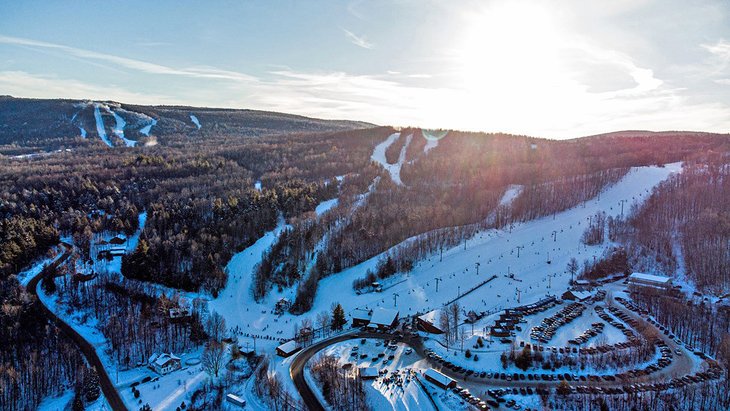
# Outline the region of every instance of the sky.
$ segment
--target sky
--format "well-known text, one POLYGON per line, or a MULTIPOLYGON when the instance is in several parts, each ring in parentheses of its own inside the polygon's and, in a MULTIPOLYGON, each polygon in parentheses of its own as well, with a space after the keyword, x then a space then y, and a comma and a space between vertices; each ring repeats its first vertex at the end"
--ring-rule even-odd
POLYGON ((621 130, 695 130, 727 133, 730 129, 730 3, 726 0, 687 0, 533 1, 526 0, 254 1, 68 1, 0 0, 0 94, 20 97, 110 100, 141 104, 174 104, 271 110, 324 118, 358 120, 386 125, 512 133, 551 138, 568 138, 621 130))

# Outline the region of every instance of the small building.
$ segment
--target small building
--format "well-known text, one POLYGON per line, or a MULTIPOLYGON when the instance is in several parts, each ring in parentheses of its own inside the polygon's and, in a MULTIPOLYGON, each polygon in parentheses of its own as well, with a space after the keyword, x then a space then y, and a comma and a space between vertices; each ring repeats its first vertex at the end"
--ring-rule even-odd
POLYGON ((226 401, 234 405, 242 408, 246 406, 246 401, 240 397, 236 395, 230 393, 226 395, 226 401))
POLYGON ((562 299, 564 300, 584 302, 589 300, 592 296, 592 293, 585 291, 569 290, 562 294, 562 299))
POLYGON ((441 315, 442 310, 438 309, 429 312, 420 316, 416 320, 418 329, 428 333, 435 334, 442 334, 445 332, 441 328, 439 322, 441 315))
POLYGON ((170 309, 169 310, 169 318, 172 319, 181 319, 186 318, 191 316, 190 311, 186 308, 172 308, 170 309))
POLYGON ((672 287, 672 279, 669 277, 649 274, 641 273, 634 273, 629 276, 628 281, 629 286, 641 287, 645 287, 654 288, 662 290, 670 290, 672 287))
POLYGON ((507 337, 511 336, 511 331, 502 327, 494 326, 490 328, 490 335, 494 337, 507 337))
POLYGON ((181 359, 171 353, 163 353, 159 355, 155 353, 149 358, 148 362, 150 367, 156 372, 161 375, 165 375, 181 368, 181 359))
POLYGON ((360 378, 364 380, 373 379, 377 378, 379 376, 379 372, 377 368, 375 367, 359 367, 358 371, 360 378))
POLYGON ((431 368, 429 368, 424 374, 425 379, 437 386, 441 388, 446 389, 452 388, 456 386, 456 381, 445 375, 431 368))
POLYGON ((351 313, 353 327, 360 327, 368 325, 370 321, 372 314, 371 310, 358 309, 354 309, 351 313))
POLYGON ((301 348, 295 340, 291 340, 282 344, 276 348, 277 355, 284 357, 288 357, 299 351, 301 348))
POLYGON ((371 285, 373 291, 378 292, 382 292, 383 290, 383 289, 382 285, 378 282, 372 282, 371 285))
POLYGON ((397 325, 399 316, 399 312, 396 310, 379 307, 373 311, 372 316, 370 320, 369 326, 374 326, 373 328, 383 329, 387 329, 395 327, 397 325))

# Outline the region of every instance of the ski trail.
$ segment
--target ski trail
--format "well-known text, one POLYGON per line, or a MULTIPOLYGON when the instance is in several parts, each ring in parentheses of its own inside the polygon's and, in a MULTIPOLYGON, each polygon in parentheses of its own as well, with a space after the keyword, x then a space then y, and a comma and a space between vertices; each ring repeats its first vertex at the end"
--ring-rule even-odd
POLYGON ((98 103, 94 103, 94 114, 96 122, 96 129, 98 134, 102 141, 110 147, 114 147, 112 143, 109 139, 106 133, 105 128, 100 110, 100 106, 98 103))

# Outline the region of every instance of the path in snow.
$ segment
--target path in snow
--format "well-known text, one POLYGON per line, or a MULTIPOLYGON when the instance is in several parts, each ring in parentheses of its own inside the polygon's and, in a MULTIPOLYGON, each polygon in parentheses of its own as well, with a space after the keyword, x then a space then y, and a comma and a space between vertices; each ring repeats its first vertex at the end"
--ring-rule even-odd
POLYGON ((198 119, 194 114, 190 114, 190 118, 192 122, 196 125, 197 129, 199 129, 202 127, 201 124, 198 119))
POLYGON ((96 122, 96 129, 98 134, 102 141, 110 147, 114 147, 112 143, 109 139, 106 133, 104 124, 100 110, 100 104, 94 102, 94 114, 96 122))
POLYGON ((400 152, 398 162, 395 164, 388 163, 385 155, 386 151, 391 145, 397 141, 400 136, 400 133, 394 133, 388 137, 385 141, 377 145, 374 149, 371 159, 380 164, 388 171, 393 181, 399 185, 403 185, 400 176, 400 172, 405 159, 407 148, 411 141, 413 135, 408 135, 404 144, 400 152))

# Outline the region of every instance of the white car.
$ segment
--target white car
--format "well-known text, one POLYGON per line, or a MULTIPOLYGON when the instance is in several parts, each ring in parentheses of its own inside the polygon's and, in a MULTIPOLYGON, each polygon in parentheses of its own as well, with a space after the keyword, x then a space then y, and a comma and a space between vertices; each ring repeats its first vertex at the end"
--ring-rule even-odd
POLYGON ((409 355, 413 352, 412 348, 408 348, 405 350, 405 354, 407 355, 409 355))

